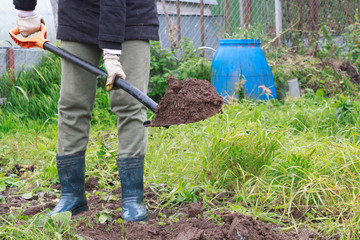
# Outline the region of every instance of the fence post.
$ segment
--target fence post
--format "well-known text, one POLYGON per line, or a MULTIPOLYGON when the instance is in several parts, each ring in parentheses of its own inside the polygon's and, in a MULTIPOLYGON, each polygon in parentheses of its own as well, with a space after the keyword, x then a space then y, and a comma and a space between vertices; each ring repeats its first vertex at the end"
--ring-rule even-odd
POLYGON ((318 0, 310 0, 309 7, 309 19, 310 29, 311 31, 315 31, 317 30, 318 20, 318 6, 319 8, 318 0))
MULTIPOLYGON (((205 30, 204 25, 204 1, 202 0, 200 0, 200 13, 201 29, 201 46, 205 46, 205 38, 204 33, 205 35, 204 30, 205 30)), ((204 50, 202 54, 204 57, 204 50)))
POLYGON ((278 37, 277 44, 282 41, 278 41, 280 40, 280 35, 282 31, 282 11, 281 0, 275 0, 275 26, 276 36, 278 37))
POLYGON ((229 0, 225 0, 226 6, 225 5, 226 11, 226 30, 229 35, 231 34, 231 30, 230 15, 230 4, 229 0))
POLYGON ((178 43, 180 43, 181 39, 181 24, 180 20, 181 16, 180 13, 181 15, 180 10, 180 0, 177 0, 176 7, 177 5, 177 25, 178 39, 178 43))
POLYGON ((7 67, 7 71, 9 75, 9 76, 14 83, 15 81, 15 70, 14 53, 14 49, 11 47, 10 47, 6 49, 6 57, 7 67))
POLYGON ((173 49, 177 47, 177 41, 175 36, 173 27, 170 20, 166 7, 165 1, 163 0, 161 0, 162 5, 164 13, 168 26, 169 36, 168 34, 169 41, 171 44, 171 48, 173 49))
POLYGON ((240 24, 242 28, 244 25, 244 11, 243 4, 243 0, 239 0, 239 4, 240 16, 240 24))
POLYGON ((58 25, 58 0, 51 0, 51 3, 54 17, 55 27, 55 31, 57 31, 58 25))
POLYGON ((244 10, 245 14, 244 19, 245 17, 245 25, 247 29, 251 23, 252 17, 252 0, 244 0, 244 10))

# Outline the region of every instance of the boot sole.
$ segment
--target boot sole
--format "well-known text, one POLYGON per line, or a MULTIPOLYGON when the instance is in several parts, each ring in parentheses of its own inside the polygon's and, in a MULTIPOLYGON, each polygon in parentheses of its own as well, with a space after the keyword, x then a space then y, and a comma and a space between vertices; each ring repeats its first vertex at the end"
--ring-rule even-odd
POLYGON ((88 208, 89 210, 88 205, 83 205, 85 206, 81 206, 77 208, 76 207, 73 211, 72 209, 72 216, 74 216, 88 210, 88 208))
POLYGON ((127 221, 130 222, 143 222, 144 220, 144 222, 148 220, 148 216, 146 215, 143 217, 142 217, 130 220, 126 219, 122 219, 127 221))

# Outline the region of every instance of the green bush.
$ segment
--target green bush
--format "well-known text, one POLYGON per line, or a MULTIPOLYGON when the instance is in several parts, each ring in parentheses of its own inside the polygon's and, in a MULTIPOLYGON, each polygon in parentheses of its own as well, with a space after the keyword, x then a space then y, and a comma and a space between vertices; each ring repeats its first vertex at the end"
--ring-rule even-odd
POLYGON ((348 51, 343 51, 344 53, 344 58, 348 59, 348 60, 357 65, 358 69, 360 68, 360 24, 359 22, 355 22, 347 27, 345 32, 342 36, 344 37, 345 43, 343 47, 343 48, 348 51))
POLYGON ((170 75, 182 80, 189 78, 195 78, 210 81, 211 75, 211 60, 199 56, 201 52, 194 48, 193 43, 191 41, 184 39, 177 50, 173 50, 169 48, 161 48, 160 43, 158 42, 151 42, 151 57, 150 76, 149 91, 148 95, 156 101, 160 101, 162 97, 166 92, 166 78, 170 75))
POLYGON ((178 60, 174 54, 170 49, 162 49, 160 43, 152 41, 151 44, 150 80, 149 85, 149 91, 148 95, 156 101, 160 99, 166 91, 166 77, 173 74, 178 65, 178 60))

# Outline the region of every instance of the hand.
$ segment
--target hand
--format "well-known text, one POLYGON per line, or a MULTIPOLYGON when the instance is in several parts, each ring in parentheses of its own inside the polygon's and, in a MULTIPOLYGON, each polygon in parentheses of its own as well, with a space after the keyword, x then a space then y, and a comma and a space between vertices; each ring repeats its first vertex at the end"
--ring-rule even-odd
POLYGON ((27 17, 23 17, 19 16, 18 18, 17 25, 21 34, 23 37, 27 37, 32 34, 40 30, 40 24, 45 22, 43 20, 38 14, 35 14, 35 15, 27 17))
POLYGON ((106 89, 107 91, 114 90, 119 89, 113 86, 116 77, 119 77, 125 80, 126 78, 126 76, 119 61, 119 56, 114 54, 105 54, 103 58, 104 60, 104 65, 108 73, 108 76, 106 85, 106 89))

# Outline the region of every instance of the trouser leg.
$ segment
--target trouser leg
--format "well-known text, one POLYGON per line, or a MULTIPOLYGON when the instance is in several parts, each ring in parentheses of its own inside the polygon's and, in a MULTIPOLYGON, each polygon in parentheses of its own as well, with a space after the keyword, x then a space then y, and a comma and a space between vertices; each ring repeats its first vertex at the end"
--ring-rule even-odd
MULTIPOLYGON (((96 76, 67 60, 61 59, 62 71, 60 97, 58 104, 58 154, 59 156, 82 152, 86 150, 89 138, 91 115, 95 100, 97 83, 96 76)), ((61 46, 63 49, 75 55, 96 66, 98 65, 101 54, 101 50, 95 45, 66 41, 62 41, 61 46)))
MULTIPOLYGON (((117 124, 118 130, 118 147, 119 157, 123 157, 144 156, 146 152, 147 142, 147 129, 143 127, 143 123, 147 118, 146 113, 147 109, 137 100, 120 88, 119 90, 110 91, 111 103, 111 108, 118 118, 117 124)), ((147 93, 150 67, 150 46, 149 41, 135 40, 125 41, 122 46, 123 46, 122 53, 120 59, 124 71, 126 75, 126 81, 127 81, 145 93, 147 93)))

